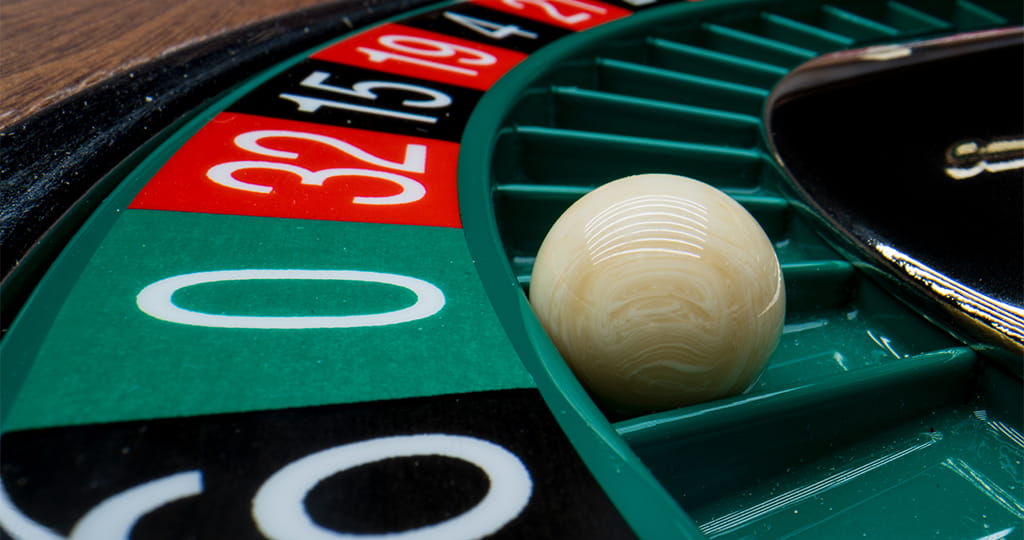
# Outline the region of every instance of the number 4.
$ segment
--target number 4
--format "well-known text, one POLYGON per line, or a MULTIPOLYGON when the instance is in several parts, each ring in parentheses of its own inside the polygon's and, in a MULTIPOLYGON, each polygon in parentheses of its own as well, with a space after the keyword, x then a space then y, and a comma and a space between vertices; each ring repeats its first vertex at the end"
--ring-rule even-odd
POLYGON ((445 18, 462 26, 487 37, 500 40, 512 36, 518 36, 530 39, 537 39, 538 34, 524 30, 516 25, 503 25, 489 21, 480 19, 466 15, 446 11, 444 14, 445 18))

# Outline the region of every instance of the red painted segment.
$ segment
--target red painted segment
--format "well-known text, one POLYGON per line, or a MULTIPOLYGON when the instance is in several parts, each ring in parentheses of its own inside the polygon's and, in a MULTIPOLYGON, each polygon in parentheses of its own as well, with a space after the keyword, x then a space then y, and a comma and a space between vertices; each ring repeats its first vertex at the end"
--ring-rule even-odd
POLYGON ((453 227, 460 227, 456 176, 458 143, 235 113, 221 113, 186 142, 134 199, 129 208, 289 218, 453 227))
POLYGON ((337 44, 314 54, 312 58, 482 90, 490 88, 498 79, 523 60, 528 55, 509 50, 398 24, 387 24, 348 38, 337 44))
POLYGON ((556 26, 577 31, 585 30, 633 14, 629 10, 595 0, 473 0, 473 3, 556 26))

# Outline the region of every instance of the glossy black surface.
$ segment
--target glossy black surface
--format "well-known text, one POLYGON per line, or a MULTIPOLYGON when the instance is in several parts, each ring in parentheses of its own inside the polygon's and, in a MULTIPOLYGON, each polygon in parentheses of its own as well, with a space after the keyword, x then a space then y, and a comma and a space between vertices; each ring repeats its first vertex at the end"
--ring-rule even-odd
MULTIPOLYGON (((525 505, 494 538, 556 538, 627 539, 636 537, 588 471, 535 389, 520 389, 348 404, 36 429, 3 434, 2 484, 17 507, 61 534, 67 534, 89 511, 125 492, 182 474, 202 480, 194 492, 149 509, 132 527, 131 539, 265 539, 254 519, 253 500, 269 479, 289 465, 326 451, 340 452, 354 444, 439 435, 481 440, 517 457, 530 477, 530 493, 525 505)), ((442 523, 476 506, 491 488, 488 474, 475 463, 462 458, 446 457, 429 448, 413 446, 409 454, 387 455, 352 467, 332 458, 333 466, 316 468, 323 477, 300 503, 318 526, 353 534, 394 534, 442 523)))
MULTIPOLYGON (((792 92, 774 96, 768 125, 776 152, 789 173, 798 196, 819 212, 860 257, 877 262, 957 312, 968 325, 980 322, 1018 345, 1023 344, 1020 309, 1024 302, 1024 180, 1021 155, 1011 150, 1024 136, 1024 50, 1020 33, 1009 33, 979 47, 977 38, 917 47, 894 48, 881 54, 847 54, 819 64, 826 83, 815 86, 791 84, 792 92)), ((797 70, 806 81, 813 68, 797 70)))
POLYGON ((422 80, 377 72, 360 68, 312 59, 308 59, 289 69, 248 94, 230 107, 228 111, 268 117, 324 124, 457 142, 461 139, 464 126, 483 92, 453 85, 431 82, 426 86, 422 80), (405 89, 376 88, 373 101, 345 96, 336 91, 313 88, 302 84, 315 74, 321 74, 323 87, 347 89, 366 82, 406 85, 405 89), (434 92, 451 100, 446 106, 426 108, 414 106, 433 97, 423 91, 434 92), (324 105, 310 111, 303 111, 295 99, 312 98, 334 106, 324 105), (418 115, 431 121, 403 119, 386 114, 418 115), (363 106, 373 105, 361 111, 345 107, 349 105, 363 106), (407 88, 422 89, 411 91, 407 88))

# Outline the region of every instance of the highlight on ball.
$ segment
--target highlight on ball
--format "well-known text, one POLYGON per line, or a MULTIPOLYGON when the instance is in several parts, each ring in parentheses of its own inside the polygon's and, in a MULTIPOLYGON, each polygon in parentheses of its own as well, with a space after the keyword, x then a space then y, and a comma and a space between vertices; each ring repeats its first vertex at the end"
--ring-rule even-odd
POLYGON ((531 278, 530 301, 540 322, 577 377, 599 404, 621 412, 643 412, 678 407, 742 393, 754 383, 776 346, 783 327, 786 298, 781 269, 772 244, 755 219, 735 200, 712 186, 690 178, 665 174, 640 174, 604 184, 578 200, 558 219, 541 244, 531 278))

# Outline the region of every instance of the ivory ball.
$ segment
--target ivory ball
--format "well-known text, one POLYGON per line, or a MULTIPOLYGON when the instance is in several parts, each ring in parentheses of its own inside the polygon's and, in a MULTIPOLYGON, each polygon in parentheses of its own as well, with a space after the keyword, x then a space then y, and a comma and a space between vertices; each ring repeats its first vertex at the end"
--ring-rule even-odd
POLYGON ((530 286, 530 301, 541 323, 578 378, 598 402, 623 413, 669 409, 741 393, 754 383, 777 344, 784 321, 785 293, 780 266, 772 244, 757 222, 741 205, 718 189, 693 179, 665 174, 643 174, 609 182, 579 199, 560 217, 546 236, 537 255, 530 286))

